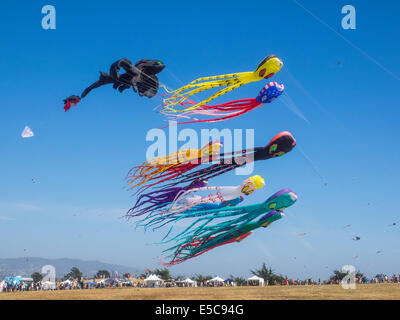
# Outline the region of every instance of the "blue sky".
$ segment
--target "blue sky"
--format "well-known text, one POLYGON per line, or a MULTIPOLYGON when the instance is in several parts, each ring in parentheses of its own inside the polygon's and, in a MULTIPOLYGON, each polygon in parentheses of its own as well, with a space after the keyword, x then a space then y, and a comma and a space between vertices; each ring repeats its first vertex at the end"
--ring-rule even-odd
MULTIPOLYGON (((216 125, 189 125, 184 128, 245 128, 255 129, 255 146, 265 145, 277 133, 288 130, 297 138, 298 147, 282 158, 257 163, 255 172, 266 178, 266 187, 247 199, 244 204, 259 203, 280 189, 290 187, 300 196, 297 203, 286 211, 286 216, 266 229, 258 230, 243 242, 217 249, 170 269, 173 274, 250 275, 250 271, 265 262, 279 272, 292 277, 326 278, 334 268, 350 264, 370 276, 380 273, 400 273, 399 228, 387 226, 399 221, 396 202, 400 175, 400 152, 398 148, 400 45, 398 41, 400 22, 395 14, 400 8, 399 2, 384 0, 377 5, 366 1, 323 1, 303 0, 285 1, 211 1, 191 2, 157 1, 145 2, 123 1, 29 1, 22 7, 13 1, 3 1, 1 5, 0 33, 3 45, 0 54, 1 79, 0 138, 0 256, 6 258, 16 257, 77 258, 129 265, 140 268, 158 268, 157 258, 164 247, 147 244, 161 240, 161 233, 136 231, 121 217, 135 200, 124 188, 124 176, 131 167, 144 161, 146 148, 151 144, 144 139, 149 129, 165 125, 164 118, 153 110, 158 100, 137 97, 130 89, 120 95, 109 87, 96 90, 68 113, 64 113, 62 99, 72 94, 78 94, 96 79, 100 70, 107 71, 111 63, 122 57, 137 61, 143 58, 163 60, 167 67, 159 76, 161 82, 174 89, 201 76, 253 70, 260 60, 268 54, 277 54, 284 62, 284 68, 272 79, 285 85, 286 92, 308 121, 304 120, 286 107, 281 99, 236 119, 216 125), (341 8, 347 4, 354 5, 357 15, 357 30, 343 30, 341 8), (56 7, 56 30, 43 30, 41 9, 47 3, 56 7), (32 139, 22 139, 20 133, 27 124, 36 133, 32 139), (332 31, 301 7, 306 8, 337 32, 332 31), (362 239, 356 242, 350 239, 357 235, 362 239)), ((251 83, 215 101, 220 102, 254 97, 265 83, 251 83)), ((244 179, 231 173, 212 180, 212 185, 237 185, 244 179)))

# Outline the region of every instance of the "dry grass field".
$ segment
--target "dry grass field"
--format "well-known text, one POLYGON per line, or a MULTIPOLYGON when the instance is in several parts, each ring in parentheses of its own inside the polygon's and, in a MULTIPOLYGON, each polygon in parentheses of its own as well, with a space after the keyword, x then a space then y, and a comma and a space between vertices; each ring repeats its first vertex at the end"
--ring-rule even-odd
POLYGON ((127 288, 60 291, 19 292, 13 293, 0 293, 0 300, 8 299, 13 300, 19 299, 26 300, 109 300, 113 299, 122 300, 267 300, 271 299, 276 300, 326 300, 343 299, 347 300, 356 299, 393 299, 400 300, 400 284, 366 284, 362 285, 358 285, 355 290, 345 290, 339 285, 310 286, 286 287, 282 286, 260 287, 249 287, 183 288, 127 288))

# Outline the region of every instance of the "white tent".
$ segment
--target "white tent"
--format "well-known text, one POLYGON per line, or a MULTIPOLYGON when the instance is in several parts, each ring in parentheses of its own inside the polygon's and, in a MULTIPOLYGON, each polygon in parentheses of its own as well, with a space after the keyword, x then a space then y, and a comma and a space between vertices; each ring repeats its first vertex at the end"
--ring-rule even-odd
POLYGON ((220 283, 222 282, 223 284, 224 280, 224 279, 221 278, 217 276, 217 277, 214 278, 207 281, 207 282, 220 283))
POLYGON ((165 281, 164 280, 160 278, 156 275, 151 275, 145 279, 144 280, 145 283, 147 287, 158 286, 161 282, 165 281))
POLYGON ((34 281, 33 278, 29 277, 23 277, 22 280, 24 282, 33 282, 34 281))
POLYGON ((264 286, 264 279, 259 277, 255 275, 254 276, 247 279, 247 281, 248 285, 250 281, 254 282, 258 282, 259 287, 260 286, 264 286))
POLYGON ((5 282, 4 279, 1 283, 0 281, 0 292, 2 292, 5 286, 5 282))
POLYGON ((190 278, 186 278, 188 279, 183 280, 183 282, 193 287, 197 287, 197 282, 190 279, 190 278))

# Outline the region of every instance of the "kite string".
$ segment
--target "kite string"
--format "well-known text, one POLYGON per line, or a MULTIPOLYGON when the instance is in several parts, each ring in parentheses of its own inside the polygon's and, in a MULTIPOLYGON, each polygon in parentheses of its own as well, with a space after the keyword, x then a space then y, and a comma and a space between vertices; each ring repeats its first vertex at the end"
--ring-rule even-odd
POLYGON ((315 19, 322 24, 332 31, 341 38, 347 43, 362 54, 365 57, 371 61, 387 73, 397 80, 400 80, 400 78, 395 74, 384 66, 379 62, 349 40, 344 36, 337 31, 328 24, 321 19, 308 9, 295 0, 292 0, 294 3, 303 9, 307 12, 315 19))

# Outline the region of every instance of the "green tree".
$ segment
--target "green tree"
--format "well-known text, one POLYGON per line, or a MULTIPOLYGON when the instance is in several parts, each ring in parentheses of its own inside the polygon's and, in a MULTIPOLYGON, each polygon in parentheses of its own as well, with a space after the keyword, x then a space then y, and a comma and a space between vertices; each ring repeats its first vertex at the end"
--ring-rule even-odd
POLYGON ((236 284, 238 286, 245 286, 247 284, 247 280, 241 277, 235 277, 232 275, 230 275, 230 278, 233 279, 233 280, 236 284))
POLYGON ((170 279, 172 278, 172 274, 171 276, 169 269, 165 268, 161 269, 154 269, 152 273, 160 277, 161 279, 166 280, 170 279))
MULTIPOLYGON (((333 273, 334 274, 330 276, 330 281, 334 280, 335 282, 339 282, 343 280, 343 278, 349 273, 342 272, 338 270, 334 270, 333 273)), ((355 273, 355 277, 357 278, 361 278, 365 283, 366 278, 362 272, 358 271, 355 273)))
POLYGON ((333 279, 336 283, 336 281, 340 281, 348 274, 343 272, 342 272, 338 270, 333 270, 333 275, 331 275, 329 279, 332 281, 333 279))
POLYGON ((95 277, 98 278, 110 278, 111 276, 110 272, 106 270, 100 270, 96 273, 95 277))
POLYGON ((276 283, 274 282, 280 283, 288 277, 280 275, 274 273, 272 269, 267 267, 265 263, 263 263, 261 268, 259 269, 254 270, 250 270, 252 274, 264 279, 268 284, 272 285, 276 283))
POLYGON ((81 280, 82 276, 82 272, 76 267, 72 267, 70 272, 64 276, 64 279, 71 279, 69 278, 75 279, 79 281, 81 280))
POLYGON ((38 272, 34 272, 31 276, 32 280, 33 278, 34 283, 38 283, 39 282, 43 279, 43 275, 42 274, 38 272))

